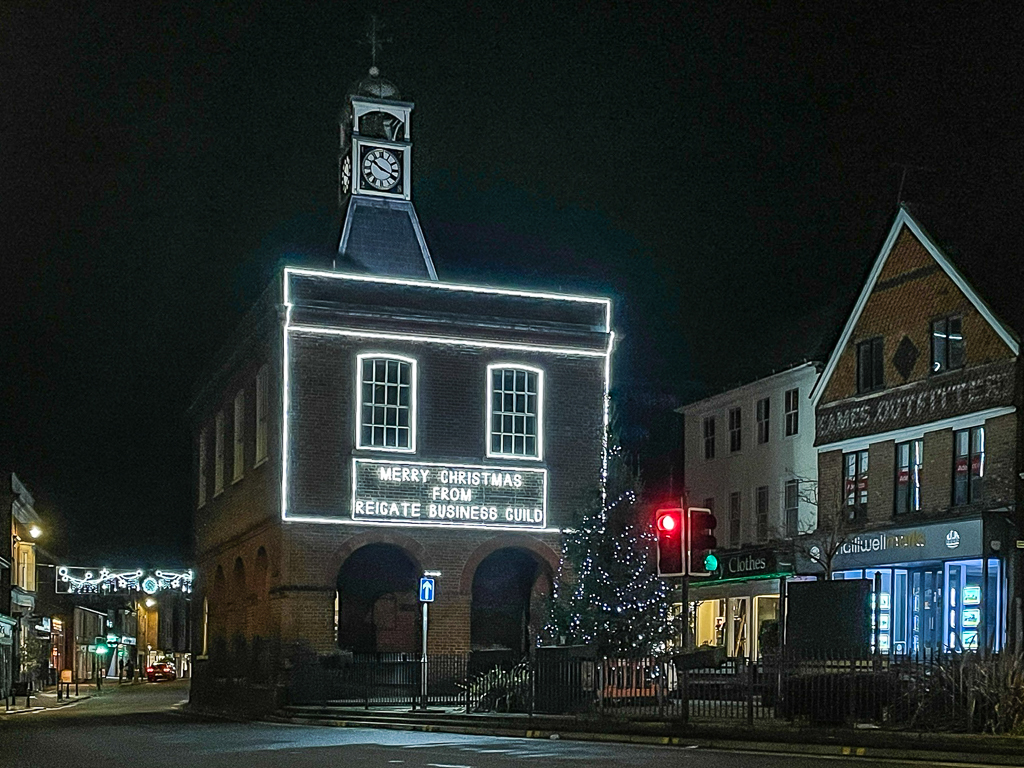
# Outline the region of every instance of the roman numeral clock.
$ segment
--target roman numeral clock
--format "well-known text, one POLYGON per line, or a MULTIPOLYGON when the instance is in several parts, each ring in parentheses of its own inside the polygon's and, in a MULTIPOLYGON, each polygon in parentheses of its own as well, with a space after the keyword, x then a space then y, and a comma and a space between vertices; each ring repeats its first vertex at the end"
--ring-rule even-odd
POLYGON ((345 164, 351 179, 352 195, 410 200, 411 142, 409 136, 409 118, 413 104, 369 97, 353 97, 352 102, 354 114, 350 163, 345 164))

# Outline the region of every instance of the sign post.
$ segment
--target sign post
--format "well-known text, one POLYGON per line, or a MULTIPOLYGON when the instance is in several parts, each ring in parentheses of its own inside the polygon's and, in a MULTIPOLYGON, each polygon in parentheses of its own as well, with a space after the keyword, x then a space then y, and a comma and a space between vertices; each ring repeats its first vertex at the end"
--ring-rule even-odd
POLYGON ((432 576, 424 575, 419 581, 419 599, 422 604, 422 644, 421 665, 420 708, 426 711, 427 705, 427 688, 428 654, 427 642, 428 634, 428 605, 435 600, 435 582, 432 576))

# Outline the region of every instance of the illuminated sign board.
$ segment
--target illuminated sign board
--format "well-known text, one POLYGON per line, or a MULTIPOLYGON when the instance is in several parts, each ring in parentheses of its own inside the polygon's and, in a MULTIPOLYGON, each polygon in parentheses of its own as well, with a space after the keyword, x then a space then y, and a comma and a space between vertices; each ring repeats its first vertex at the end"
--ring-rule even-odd
POLYGON ((547 473, 545 469, 376 460, 354 458, 351 518, 361 523, 443 525, 486 528, 545 528, 546 521, 547 473))

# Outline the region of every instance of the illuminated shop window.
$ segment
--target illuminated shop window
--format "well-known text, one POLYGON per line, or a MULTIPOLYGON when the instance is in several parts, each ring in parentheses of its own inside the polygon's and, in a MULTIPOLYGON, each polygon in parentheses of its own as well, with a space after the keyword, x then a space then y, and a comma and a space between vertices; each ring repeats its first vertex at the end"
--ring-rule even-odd
POLYGON ((357 447, 363 449, 374 449, 388 451, 414 452, 415 445, 416 362, 410 358, 389 355, 367 354, 358 356, 359 371, 357 447))
POLYGON ((492 365, 488 367, 489 388, 488 411, 490 424, 489 431, 488 456, 513 456, 537 459, 542 457, 542 436, 541 429, 543 372, 538 369, 524 366, 492 365))

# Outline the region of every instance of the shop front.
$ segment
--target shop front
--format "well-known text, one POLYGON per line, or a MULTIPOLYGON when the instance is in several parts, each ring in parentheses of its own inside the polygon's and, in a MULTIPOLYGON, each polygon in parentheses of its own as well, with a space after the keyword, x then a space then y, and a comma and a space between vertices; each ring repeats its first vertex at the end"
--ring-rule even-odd
POLYGON ((690 634, 696 647, 724 647, 726 656, 757 659, 763 651, 778 646, 782 582, 794 575, 793 558, 768 548, 749 548, 716 553, 719 564, 714 575, 703 581, 690 584, 690 634))
POLYGON ((1008 579, 1003 555, 1011 543, 1003 520, 974 518, 855 534, 843 545, 833 562, 833 579, 868 579, 872 584, 872 645, 880 652, 900 655, 987 649, 999 651, 1006 643, 1008 579))

